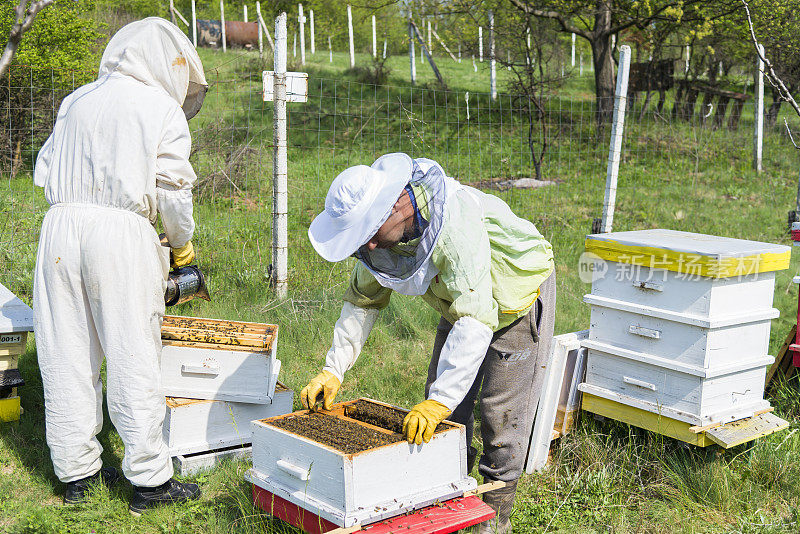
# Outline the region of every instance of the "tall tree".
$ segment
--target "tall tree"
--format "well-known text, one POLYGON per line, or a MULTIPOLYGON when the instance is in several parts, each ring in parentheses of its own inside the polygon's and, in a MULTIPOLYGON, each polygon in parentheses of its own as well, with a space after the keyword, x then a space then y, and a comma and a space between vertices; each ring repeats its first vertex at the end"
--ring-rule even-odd
POLYGON ((637 0, 508 0, 513 7, 524 13, 538 18, 555 20, 564 32, 574 33, 589 42, 592 50, 599 122, 609 122, 612 115, 615 84, 612 38, 630 29, 643 30, 653 23, 680 26, 696 25, 732 13, 739 5, 731 0, 652 0, 648 2, 637 0))

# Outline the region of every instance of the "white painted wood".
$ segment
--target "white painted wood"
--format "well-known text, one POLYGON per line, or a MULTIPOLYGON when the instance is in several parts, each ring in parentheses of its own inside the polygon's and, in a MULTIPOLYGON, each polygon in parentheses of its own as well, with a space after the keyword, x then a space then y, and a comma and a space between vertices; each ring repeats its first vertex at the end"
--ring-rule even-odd
POLYGON ((608 270, 605 276, 594 280, 592 286, 592 297, 640 304, 644 306, 691 316, 699 320, 711 321, 723 317, 729 317, 772 309, 775 279, 775 272, 756 273, 739 277, 719 278, 688 276, 682 273, 616 262, 607 262, 608 270))
POLYGON ((309 10, 310 32, 310 40, 311 54, 314 55, 315 53, 315 32, 314 17, 314 13, 313 9, 309 10))
POLYGON ((224 0, 220 0, 221 27, 221 31, 222 47, 224 53, 227 49, 226 40, 226 28, 224 10, 224 0))
POLYGON ((376 18, 374 14, 372 16, 372 48, 373 58, 376 59, 377 57, 377 47, 376 24, 376 18))
POLYGON ((301 61, 301 65, 305 65, 306 46, 305 45, 305 24, 306 20, 303 12, 303 8, 302 3, 298 3, 298 21, 300 29, 300 39, 301 61))
POLYGON ((18 361, 19 355, 7 355, 5 356, 0 356, 0 372, 12 369, 18 369, 18 361))
POLYGON ((248 22, 248 9, 246 4, 244 4, 243 7, 243 20, 244 22, 248 22))
POLYGON ((187 455, 179 455, 173 458, 173 466, 178 475, 184 477, 193 476, 205 471, 212 470, 226 460, 246 460, 250 459, 252 451, 252 447, 248 446, 223 449, 187 455))
POLYGON ((329 56, 329 62, 331 63, 333 62, 332 51, 331 38, 332 37, 328 36, 328 40, 329 56))
POLYGON ((607 233, 612 231, 619 166, 621 157, 621 152, 625 115, 627 108, 627 94, 631 52, 629 46, 625 45, 620 48, 619 64, 615 96, 607 171, 607 177, 601 228, 601 232, 607 233))
POLYGON ((163 427, 164 438, 169 448, 171 456, 184 455, 250 443, 252 439, 251 421, 286 414, 292 411, 293 392, 283 387, 276 391, 271 404, 260 404, 167 397, 166 414, 163 427))
POLYGON ((415 40, 413 27, 411 21, 409 20, 408 28, 409 42, 409 51, 410 71, 410 75, 412 86, 416 81, 416 67, 415 60, 416 62, 415 49, 415 40))
POLYGON ((740 323, 712 328, 675 320, 654 314, 640 313, 627 310, 595 305, 592 309, 590 323, 590 340, 625 349, 705 369, 714 369, 734 361, 749 360, 767 355, 771 320, 778 315, 777 311, 752 317, 738 316, 740 323))
MULTIPOLYGON (((569 433, 576 417, 580 411, 581 393, 578 388, 585 378, 586 364, 588 349, 582 347, 577 350, 570 350, 567 354, 567 359, 564 376, 564 383, 558 405, 557 423, 560 420, 560 425, 553 428, 563 436, 569 433)), ((588 340, 589 330, 584 330, 576 333, 581 342, 588 340)))
POLYGON ((494 16, 492 11, 488 11, 489 27, 490 57, 490 91, 492 99, 496 101, 497 95, 496 63, 495 52, 495 43, 494 20, 494 16))
POLYGON ((382 58, 385 59, 386 59, 387 55, 387 42, 388 41, 384 40, 383 45, 383 51, 382 58))
POLYGON ((761 58, 764 54, 764 46, 758 43, 758 53, 756 58, 755 93, 755 111, 754 146, 754 159, 753 164, 754 168, 758 173, 762 172, 763 135, 764 117, 764 64, 761 58))
POLYGON ((572 32, 571 37, 571 66, 573 69, 576 65, 576 34, 572 32))
POLYGON ((450 429, 435 434, 429 443, 419 446, 402 441, 359 453, 348 455, 300 436, 270 425, 263 421, 253 421, 253 467, 246 475, 247 479, 268 491, 292 502, 342 527, 368 523, 456 496, 477 486, 476 481, 466 475, 466 432, 464 426, 452 424, 450 429))
POLYGON ((161 367, 162 386, 165 396, 266 404, 270 402, 274 393, 276 373, 280 365, 275 356, 276 342, 267 352, 255 352, 179 346, 167 344, 162 348, 161 367), (207 368, 208 372, 197 372, 207 368))
MULTIPOLYGON (((286 102, 307 102, 308 94, 308 74, 303 72, 286 72, 286 102)), ((263 101, 274 101, 274 75, 274 71, 262 71, 263 89, 263 101)))
POLYGON ((482 26, 478 26, 479 52, 479 61, 483 63, 483 30, 482 26))
POLYGON ((658 413, 699 426, 748 416, 757 410, 769 407, 769 403, 763 399, 763 389, 767 362, 773 359, 757 360, 749 369, 717 376, 709 379, 641 361, 637 361, 608 352, 603 352, 589 348, 586 383, 580 385, 582 391, 658 413))
POLYGON ((353 23, 352 18, 352 9, 350 4, 347 5, 348 28, 349 42, 350 69, 355 68, 354 43, 353 23))
POLYGON ((288 175, 287 96, 286 73, 288 50, 287 21, 286 13, 281 13, 275 20, 274 70, 275 74, 274 93, 273 142, 273 229, 272 256, 276 296, 280 299, 286 299, 288 295, 288 175))
POLYGON ((588 331, 553 336, 550 353, 542 371, 545 373, 538 405, 530 440, 525 469, 529 474, 535 471, 541 471, 546 467, 548 454, 562 392, 565 387, 569 388, 572 384, 565 384, 565 372, 570 351, 576 353, 580 350, 582 341, 586 338, 588 331))
POLYGON ((192 38, 193 44, 196 49, 197 46, 197 30, 196 7, 196 0, 191 0, 192 20, 192 38))
POLYGON ((262 16, 260 8, 260 2, 256 2, 256 10, 259 26, 262 32, 266 35, 268 43, 273 51, 274 51, 275 46, 270 33, 262 16))
POLYGON ((4 286, 0 283, 0 333, 33 332, 33 314, 32 309, 23 302, 4 286))

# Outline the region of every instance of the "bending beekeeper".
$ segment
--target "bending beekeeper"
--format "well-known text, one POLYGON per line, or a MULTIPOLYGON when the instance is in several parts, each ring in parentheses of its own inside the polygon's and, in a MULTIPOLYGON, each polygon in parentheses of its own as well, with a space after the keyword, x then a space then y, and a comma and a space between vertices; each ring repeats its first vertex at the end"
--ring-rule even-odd
POLYGON ((102 448, 96 437, 103 426, 101 364, 105 356, 108 413, 124 444, 123 474, 135 486, 129 509, 134 515, 159 502, 180 502, 200 497, 198 485, 175 482, 170 454, 162 436, 165 402, 160 383, 160 328, 165 308, 163 291, 170 264, 170 249, 161 246, 155 226, 159 214, 170 245, 173 266, 185 266, 194 260, 192 187, 197 178, 188 160, 191 141, 187 120, 199 111, 207 86, 201 61, 190 41, 177 27, 160 18, 148 18, 125 26, 111 38, 102 57, 98 79, 77 89, 62 101, 53 131, 38 154, 34 177, 50 206, 42 224, 34 278, 34 305, 37 352, 44 389, 47 439, 56 476, 67 485, 63 501, 68 504, 85 501, 88 485, 98 482, 109 485, 120 477, 114 467, 101 467, 102 448))
MULTIPOLYGON (((302 390, 301 399, 306 407, 314 407, 321 396, 324 408, 330 409, 346 371, 353 366, 381 310, 388 305, 392 291, 419 296, 441 314, 425 387, 425 400, 414 407, 404 420, 403 428, 407 441, 421 444, 430 440, 438 423, 446 418, 467 426, 467 444, 471 444, 474 424, 473 407, 480 391, 481 431, 484 446, 478 470, 485 479, 506 481, 508 486, 485 494, 484 498, 497 512, 496 518, 481 525, 481 532, 511 532, 510 517, 519 476, 522 472, 543 378, 541 371, 553 335, 556 291, 552 248, 532 223, 516 216, 502 200, 450 179, 436 162, 397 153, 382 156, 370 166, 350 167, 336 177, 327 194, 324 211, 315 218, 309 229, 310 242, 321 256, 332 263, 353 256, 359 260, 352 274, 323 371, 302 390)), ((469 446, 468 462, 471 471, 478 450, 469 446)))

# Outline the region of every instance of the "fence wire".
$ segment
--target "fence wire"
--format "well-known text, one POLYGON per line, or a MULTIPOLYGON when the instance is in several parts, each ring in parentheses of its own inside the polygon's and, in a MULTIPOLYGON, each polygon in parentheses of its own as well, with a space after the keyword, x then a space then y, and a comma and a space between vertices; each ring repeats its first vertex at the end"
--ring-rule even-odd
MULTIPOLYGON (((573 236, 590 233, 593 218, 601 216, 610 130, 598 123, 597 104, 589 91, 550 95, 537 102, 524 95, 500 94, 495 101, 488 92, 468 92, 441 88, 369 84, 347 77, 318 76, 311 71, 307 103, 289 103, 289 293, 298 298, 326 299, 338 296, 352 263, 329 264, 316 255, 306 235, 309 223, 324 206, 325 195, 333 177, 350 165, 369 164, 385 152, 401 152, 438 161, 451 177, 501 196, 518 215, 532 220, 561 253, 576 254, 583 246, 573 236)), ((272 102, 263 102, 261 71, 265 66, 255 53, 242 53, 227 59, 208 73, 211 86, 202 112, 190 122, 193 139, 191 161, 199 177, 195 191, 196 244, 201 266, 218 292, 243 298, 264 293, 269 281, 272 209, 272 102)), ((640 93, 628 110, 620 171, 615 230, 650 227, 650 220, 659 210, 670 209, 677 230, 710 229, 726 236, 724 221, 708 204, 720 195, 737 196, 736 188, 710 195, 716 170, 746 170, 751 164, 754 107, 751 100, 743 104, 738 120, 715 120, 714 102, 677 103, 671 91, 663 102, 640 93)), ((95 76, 92 72, 42 71, 29 67, 14 67, 0 93, 0 145, 2 172, 0 193, 5 219, 0 225, 0 279, 16 293, 29 297, 39 227, 47 207, 41 192, 34 190, 31 177, 37 151, 50 133, 61 98, 95 76)), ((766 131, 765 157, 792 158, 776 125, 766 131)), ((764 195, 778 195, 765 187, 764 195)))

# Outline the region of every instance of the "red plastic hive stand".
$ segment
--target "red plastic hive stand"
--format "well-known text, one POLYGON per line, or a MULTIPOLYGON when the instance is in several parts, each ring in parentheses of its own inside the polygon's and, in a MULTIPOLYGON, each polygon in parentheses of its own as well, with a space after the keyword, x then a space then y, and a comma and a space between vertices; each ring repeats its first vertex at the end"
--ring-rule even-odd
MULTIPOLYGON (((378 522, 367 525, 357 532, 372 534, 389 534, 393 533, 416 534, 445 534, 457 531, 490 519, 495 515, 494 511, 477 496, 470 496, 457 498, 378 522)), ((338 526, 296 505, 253 484, 253 496, 255 505, 273 516, 301 529, 310 534, 321 534, 338 528, 338 526)))

